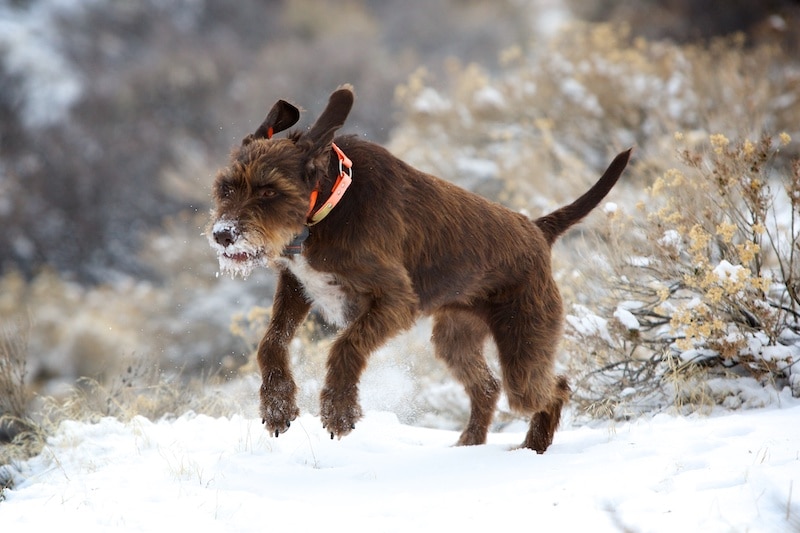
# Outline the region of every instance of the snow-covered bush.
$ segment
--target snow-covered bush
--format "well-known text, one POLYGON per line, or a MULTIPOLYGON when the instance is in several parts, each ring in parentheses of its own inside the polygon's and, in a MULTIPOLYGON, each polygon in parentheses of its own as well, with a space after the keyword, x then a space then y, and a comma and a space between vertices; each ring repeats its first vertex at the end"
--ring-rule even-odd
MULTIPOLYGON (((776 140, 766 135, 755 141, 730 142, 724 135, 714 134, 698 146, 687 146, 687 136, 678 133, 680 167, 668 170, 647 189, 645 198, 628 213, 618 208, 607 217, 607 225, 594 247, 603 260, 595 263, 594 275, 587 275, 587 290, 597 302, 594 312, 580 307, 568 319, 572 347, 583 347, 575 364, 595 366, 582 378, 577 397, 591 406, 604 408, 641 399, 642 393, 667 392, 676 403, 716 402, 730 404, 728 389, 708 390, 698 397, 696 387, 705 389, 712 378, 721 374, 752 376, 779 386, 790 385, 797 394, 797 372, 792 370, 800 355, 798 282, 800 260, 800 162, 776 167, 776 154, 792 140, 784 133, 776 140), (601 316, 609 319, 594 329, 601 316)), ((650 401, 664 402, 666 397, 650 396, 650 401)))

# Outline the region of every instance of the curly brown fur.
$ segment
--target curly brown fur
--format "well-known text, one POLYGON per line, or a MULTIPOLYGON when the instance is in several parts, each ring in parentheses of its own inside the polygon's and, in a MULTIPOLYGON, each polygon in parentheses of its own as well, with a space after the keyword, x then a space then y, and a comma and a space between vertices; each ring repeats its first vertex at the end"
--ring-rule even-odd
POLYGON ((381 147, 349 135, 334 140, 353 162, 354 182, 330 215, 309 229, 300 255, 282 256, 284 248, 306 227, 311 191, 320 188, 315 210, 327 199, 339 173, 339 161, 331 148, 336 131, 343 125, 355 99, 350 85, 333 92, 323 113, 309 130, 274 139, 271 135, 292 126, 300 115, 295 107, 283 101, 276 103, 260 128, 233 151, 228 167, 219 172, 214 187, 215 206, 208 232, 211 244, 218 252, 221 269, 244 275, 260 265, 277 268, 279 276, 271 321, 257 352, 262 375, 261 416, 268 431, 278 436, 298 414, 295 385, 289 363, 288 344, 313 304, 341 330, 328 355, 326 380, 321 392, 321 420, 333 437, 348 435, 362 415, 358 399, 359 380, 371 353, 396 334, 410 327, 420 315, 432 315, 435 352, 463 385, 471 401, 471 416, 457 444, 484 444, 502 384, 512 409, 532 418, 523 446, 541 453, 550 445, 570 390, 565 377, 554 374, 554 360, 562 329, 562 302, 551 272, 550 247, 559 235, 590 212, 611 189, 626 166, 631 151, 620 153, 597 184, 575 202, 534 221, 435 177, 416 170, 381 147), (481 348, 489 335, 497 344, 502 375, 500 383, 490 372, 481 348))

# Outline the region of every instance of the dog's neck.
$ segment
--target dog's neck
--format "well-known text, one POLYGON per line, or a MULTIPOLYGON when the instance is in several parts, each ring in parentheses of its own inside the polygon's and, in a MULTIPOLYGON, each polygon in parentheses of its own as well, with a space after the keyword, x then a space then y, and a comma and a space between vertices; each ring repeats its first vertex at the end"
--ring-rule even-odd
POLYGON ((309 235, 309 226, 313 226, 325 218, 340 201, 352 181, 352 162, 334 142, 331 146, 337 156, 339 165, 339 173, 331 191, 329 198, 324 202, 320 208, 314 211, 319 193, 319 183, 311 192, 308 212, 306 216, 306 224, 301 232, 295 236, 292 242, 283 249, 282 256, 289 257, 303 253, 303 244, 309 235))

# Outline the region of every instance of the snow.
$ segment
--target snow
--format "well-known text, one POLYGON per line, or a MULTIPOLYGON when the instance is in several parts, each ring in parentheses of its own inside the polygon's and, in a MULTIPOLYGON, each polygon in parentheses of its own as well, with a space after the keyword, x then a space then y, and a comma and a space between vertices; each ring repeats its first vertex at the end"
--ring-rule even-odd
POLYGON ((663 235, 657 242, 662 246, 671 247, 679 251, 681 246, 682 240, 682 236, 678 231, 674 230, 666 230, 663 235))
POLYGON ((496 162, 488 159, 467 157, 462 157, 456 161, 456 168, 459 174, 460 180, 489 179, 493 179, 498 177, 500 173, 500 168, 496 162))
POLYGON ((645 267, 650 266, 653 260, 649 257, 639 256, 632 256, 628 258, 628 265, 635 267, 645 267))
POLYGON ((95 0, 55 0, 48 2, 34 2, 23 8, 12 5, 0 5, 0 49, 4 53, 0 59, 11 73, 21 76, 25 98, 23 102, 23 119, 28 127, 46 126, 63 119, 71 107, 80 97, 84 82, 64 56, 57 32, 52 31, 59 18, 90 5, 95 0))
POLYGON ((730 280, 734 282, 742 281, 748 277, 749 273, 742 265, 734 265, 723 259, 713 270, 714 275, 721 281, 730 280))
POLYGON ((452 108, 451 102, 434 89, 427 87, 420 92, 414 103, 414 110, 420 113, 427 114, 435 114, 448 111, 452 108))
POLYGON ((613 315, 627 330, 632 331, 638 331, 640 328, 640 324, 633 313, 619 305, 613 314, 613 315))
POLYGON ((531 13, 536 15, 532 17, 531 23, 536 29, 536 33, 546 37, 552 37, 562 28, 573 19, 572 15, 570 11, 562 0, 538 0, 536 9, 531 9, 531 13))
POLYGON ((502 110, 508 107, 503 95, 497 88, 487 85, 476 91, 473 97, 473 103, 478 109, 485 110, 502 110))
POLYGON ((218 219, 207 236, 210 246, 216 251, 219 263, 220 272, 227 273, 234 279, 237 275, 246 280, 257 266, 267 266, 267 259, 262 248, 252 243, 247 234, 240 234, 238 222, 230 219, 218 219), (231 234, 235 242, 224 246, 216 242, 214 235, 227 231, 231 234), (232 257, 240 255, 246 257, 246 260, 236 260, 232 257))
POLYGON ((564 95, 571 101, 596 117, 603 117, 603 110, 596 96, 585 88, 580 82, 573 78, 568 77, 560 81, 560 92, 564 95))
POLYGON ((700 363, 707 360, 714 359, 720 355, 717 351, 705 348, 699 348, 680 351, 673 345, 674 350, 679 352, 679 357, 682 361, 687 362, 700 363))
POLYGON ((572 309, 572 313, 567 314, 565 318, 568 324, 579 334, 588 337, 597 335, 610 345, 615 344, 608 330, 608 321, 605 319, 591 312, 587 307, 578 304, 574 304, 572 309))
POLYGON ((522 440, 525 428, 520 423, 490 436, 487 446, 451 447, 458 433, 403 425, 392 413, 370 411, 351 435, 331 441, 316 417, 304 414, 279 438, 268 437, 258 420, 238 416, 219 418, 188 414, 177 419, 152 422, 140 416, 126 423, 108 417, 95 423, 64 422, 40 455, 16 467, 17 486, 5 491, 6 500, 0 504, 0 531, 43 531, 77 527, 86 532, 179 530, 200 531, 453 531, 507 531, 523 529, 574 531, 790 531, 800 527, 800 507, 791 491, 800 474, 800 401, 783 392, 778 403, 766 409, 683 417, 662 414, 625 423, 602 423, 579 427, 566 423, 545 455, 510 448, 522 440))

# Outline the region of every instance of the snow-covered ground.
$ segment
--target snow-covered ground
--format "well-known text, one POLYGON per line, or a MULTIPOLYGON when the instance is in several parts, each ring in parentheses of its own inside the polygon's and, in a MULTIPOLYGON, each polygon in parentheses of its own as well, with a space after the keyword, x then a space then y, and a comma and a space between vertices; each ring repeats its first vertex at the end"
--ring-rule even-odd
POLYGON ((452 448, 458 433, 403 425, 390 412, 372 411, 343 440, 330 440, 316 416, 304 415, 279 439, 268 437, 257 420, 236 416, 229 419, 192 415, 157 423, 139 417, 126 424, 109 418, 94 424, 65 422, 40 455, 16 467, 17 484, 0 504, 0 531, 53 531, 80 528, 81 532, 146 531, 494 531, 762 531, 800 531, 800 456, 800 401, 783 392, 774 406, 760 409, 683 417, 662 414, 625 423, 565 424, 546 455, 510 448, 521 441, 525 430, 521 424, 490 435, 487 446, 452 448))

